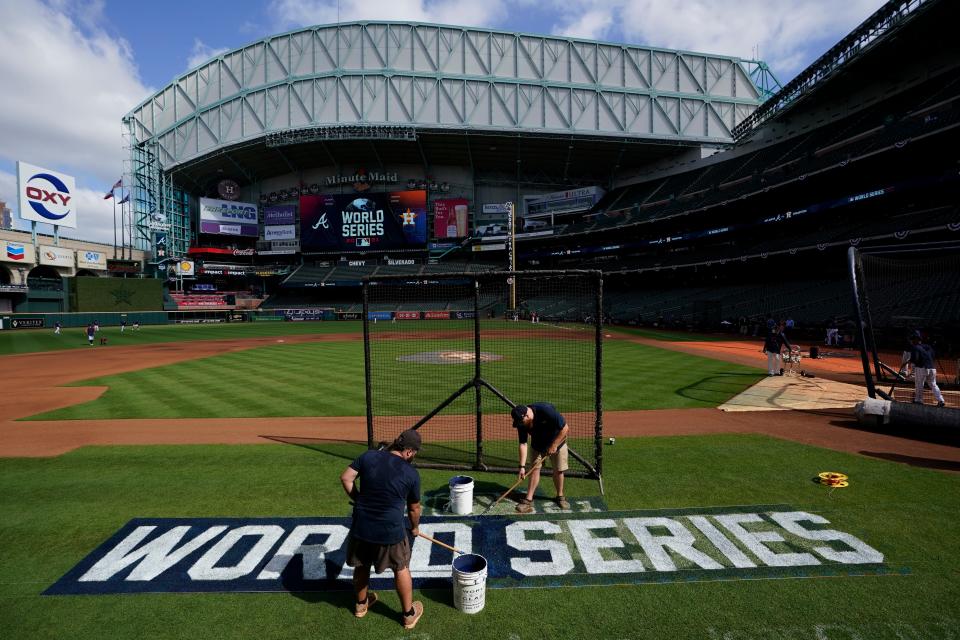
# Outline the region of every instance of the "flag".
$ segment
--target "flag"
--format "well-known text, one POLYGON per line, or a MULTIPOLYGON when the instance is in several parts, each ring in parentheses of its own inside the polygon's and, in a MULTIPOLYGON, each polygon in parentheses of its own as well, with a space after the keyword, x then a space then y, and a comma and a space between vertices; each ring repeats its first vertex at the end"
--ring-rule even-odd
POLYGON ((121 205, 130 201, 130 197, 129 192, 127 195, 122 198, 119 202, 121 205))
POLYGON ((113 198, 114 194, 114 191, 122 186, 122 179, 116 182, 113 186, 110 192, 105 195, 103 199, 105 200, 113 198))

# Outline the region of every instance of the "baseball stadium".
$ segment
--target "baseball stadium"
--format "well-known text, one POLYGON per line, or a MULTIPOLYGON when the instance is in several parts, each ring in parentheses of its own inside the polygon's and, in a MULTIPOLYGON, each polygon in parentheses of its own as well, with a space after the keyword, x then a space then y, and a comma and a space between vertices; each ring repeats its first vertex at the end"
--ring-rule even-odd
MULTIPOLYGON (((213 57, 131 107, 121 124, 127 151, 113 245, 0 230, 0 363, 5 371, 0 399, 0 624, 7 638, 373 638, 462 639, 943 640, 960 637, 960 62, 954 38, 960 5, 949 0, 890 0, 784 85, 763 60, 610 42, 433 24, 365 21, 322 25, 275 35, 213 57), (410 476, 419 474, 418 494, 397 494, 406 529, 403 560, 356 561, 372 509, 370 494, 410 476), (367 465, 395 455, 411 463, 392 476, 367 465), (544 446, 536 429, 555 428, 544 446)), ((83 229, 82 213, 67 211, 72 177, 20 163, 20 217, 83 229)))

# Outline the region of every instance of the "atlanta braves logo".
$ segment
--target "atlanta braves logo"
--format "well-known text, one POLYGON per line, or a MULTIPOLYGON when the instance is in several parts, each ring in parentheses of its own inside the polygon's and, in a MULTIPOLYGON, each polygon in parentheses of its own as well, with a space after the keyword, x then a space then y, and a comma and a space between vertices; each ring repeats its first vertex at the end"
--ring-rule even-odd
POLYGON ((329 223, 327 219, 327 215, 325 212, 312 227, 315 231, 321 227, 325 229, 329 229, 329 223))

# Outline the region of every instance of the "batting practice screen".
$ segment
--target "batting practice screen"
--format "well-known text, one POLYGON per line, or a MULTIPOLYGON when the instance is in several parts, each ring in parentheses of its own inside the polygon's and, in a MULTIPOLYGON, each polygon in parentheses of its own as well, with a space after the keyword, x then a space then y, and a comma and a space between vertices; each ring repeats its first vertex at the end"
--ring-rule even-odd
MULTIPOLYGON (((905 352, 910 348, 909 337, 917 333, 933 350, 937 380, 948 406, 957 406, 958 398, 956 391, 960 385, 960 350, 956 339, 960 326, 960 252, 955 242, 943 246, 934 245, 909 248, 873 248, 862 251, 852 248, 848 251, 848 267, 854 299, 855 316, 862 331, 856 336, 861 352, 868 392, 873 397, 909 402, 914 398, 915 379, 908 375, 905 352)), ((923 399, 930 404, 936 402, 928 388, 923 393, 923 399)))
MULTIPOLYGON (((413 280, 408 276, 368 278, 364 283, 364 336, 367 401, 368 446, 375 447, 391 443, 404 429, 417 428, 424 442, 416 463, 424 467, 517 472, 518 462, 518 438, 509 413, 514 405, 549 401, 563 414, 569 427, 570 475, 599 478, 602 464, 602 281, 600 271, 536 271, 518 272, 454 273, 413 280)), ((528 450, 528 468, 536 455, 528 450)))

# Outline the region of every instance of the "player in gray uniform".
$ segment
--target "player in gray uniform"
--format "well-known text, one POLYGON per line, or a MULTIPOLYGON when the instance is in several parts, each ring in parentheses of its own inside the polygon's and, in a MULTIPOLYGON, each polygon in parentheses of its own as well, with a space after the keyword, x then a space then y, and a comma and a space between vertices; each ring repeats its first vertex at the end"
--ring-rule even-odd
POLYGON ((924 385, 929 386, 937 402, 938 407, 945 407, 944 398, 936 382, 936 375, 935 354, 931 346, 923 342, 919 331, 910 336, 911 345, 909 363, 913 365, 915 382, 914 404, 922 404, 924 385))

